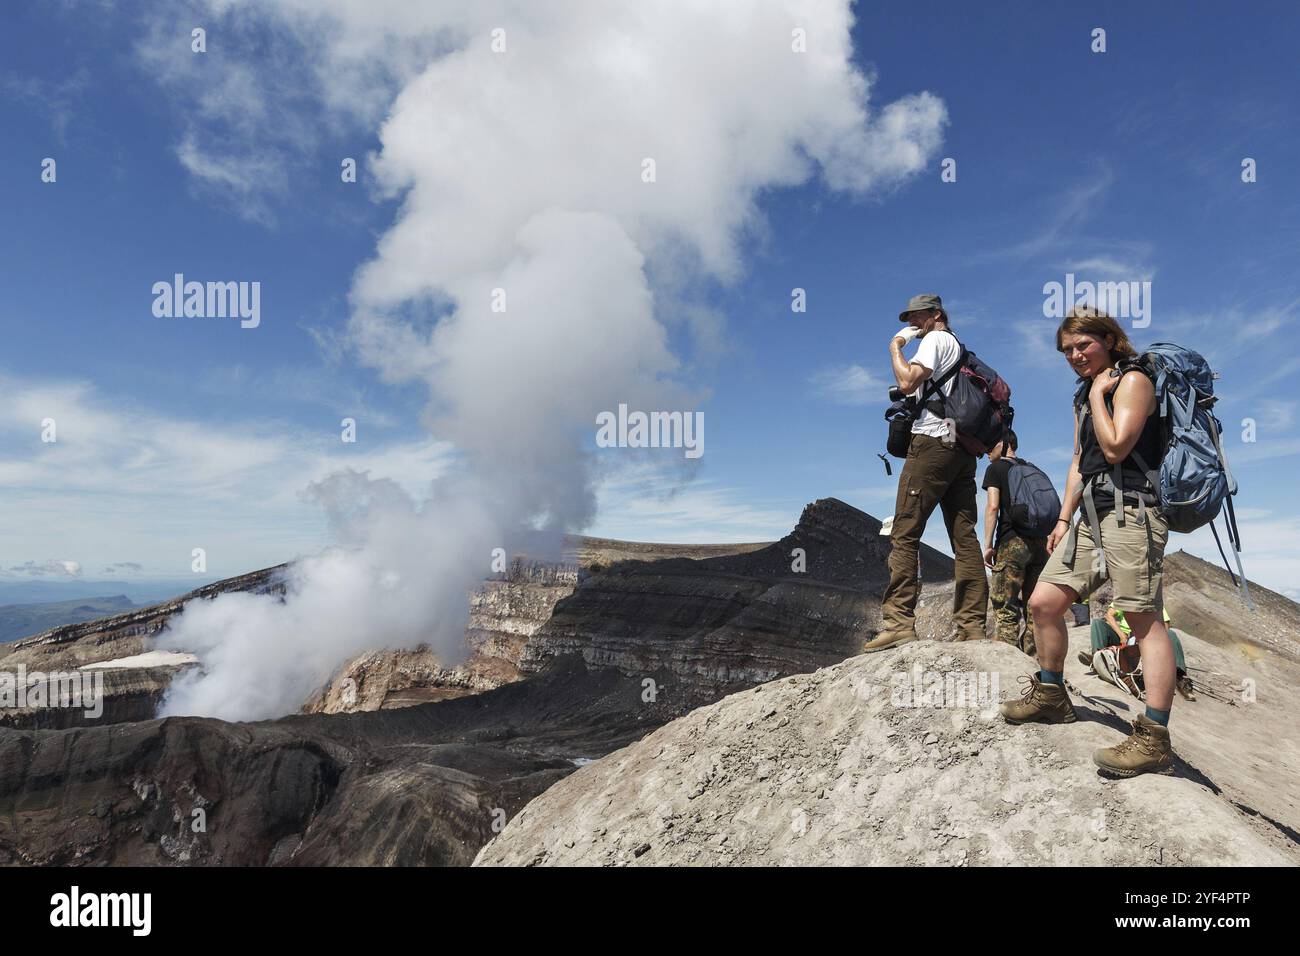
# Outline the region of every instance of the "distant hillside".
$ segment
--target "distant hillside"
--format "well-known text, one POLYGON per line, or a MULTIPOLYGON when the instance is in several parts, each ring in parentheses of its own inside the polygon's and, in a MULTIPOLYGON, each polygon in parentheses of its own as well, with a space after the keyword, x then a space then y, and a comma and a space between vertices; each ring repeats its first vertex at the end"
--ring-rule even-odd
POLYGON ((159 602, 186 593, 215 579, 202 575, 165 578, 111 579, 78 578, 70 577, 49 580, 17 577, 0 573, 0 606, 86 600, 107 595, 124 595, 137 606, 159 602))
POLYGON ((127 596, 120 595, 95 597, 27 604, 15 604, 0 606, 0 643, 7 643, 63 625, 79 623, 120 613, 135 606, 127 596))

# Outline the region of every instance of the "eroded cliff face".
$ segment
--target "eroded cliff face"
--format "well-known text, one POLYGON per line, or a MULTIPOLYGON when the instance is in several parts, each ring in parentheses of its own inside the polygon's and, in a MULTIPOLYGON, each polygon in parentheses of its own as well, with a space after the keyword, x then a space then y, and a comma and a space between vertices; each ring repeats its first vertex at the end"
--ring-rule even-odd
POLYGON ((414 649, 384 649, 367 652, 345 663, 325 687, 305 703, 304 713, 339 713, 400 707, 480 693, 521 678, 519 663, 524 646, 549 616, 556 602, 571 593, 577 585, 581 568, 576 561, 544 562, 516 558, 502 579, 486 581, 469 596, 470 616, 466 631, 467 660, 447 667, 425 645, 414 649))
MULTIPOLYGON (((746 686, 821 667, 853 655, 880 627, 880 597, 888 578, 888 539, 880 535, 881 522, 836 499, 822 499, 807 506, 793 532, 775 543, 742 553, 705 558, 618 562, 590 576, 575 593, 557 603, 549 619, 524 647, 519 667, 526 673, 538 673, 556 658, 577 654, 591 667, 613 667, 628 675, 646 675, 661 668, 672 674, 673 692, 691 707, 746 686)), ((918 635, 945 639, 951 636, 952 559, 924 545, 921 557, 925 599, 918 611, 918 635)))

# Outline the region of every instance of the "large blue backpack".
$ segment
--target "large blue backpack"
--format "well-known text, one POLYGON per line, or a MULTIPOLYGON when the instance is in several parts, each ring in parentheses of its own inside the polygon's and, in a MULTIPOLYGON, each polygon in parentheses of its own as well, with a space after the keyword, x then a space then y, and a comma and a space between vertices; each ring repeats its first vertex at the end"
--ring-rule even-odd
MULTIPOLYGON (((1200 353, 1171 343, 1155 343, 1136 359, 1119 364, 1122 372, 1135 367, 1148 375, 1154 385, 1163 451, 1161 459, 1153 465, 1134 452, 1132 456, 1158 498, 1159 506, 1171 532, 1189 533, 1209 524, 1227 568, 1247 605, 1253 609, 1240 558, 1241 545, 1232 500, 1237 491, 1220 438, 1222 426, 1211 410, 1217 400, 1212 387, 1216 376, 1200 353), (1237 575, 1233 575, 1213 521, 1226 508, 1225 528, 1236 559, 1237 575)), ((1117 464, 1113 485, 1123 487, 1117 464)))

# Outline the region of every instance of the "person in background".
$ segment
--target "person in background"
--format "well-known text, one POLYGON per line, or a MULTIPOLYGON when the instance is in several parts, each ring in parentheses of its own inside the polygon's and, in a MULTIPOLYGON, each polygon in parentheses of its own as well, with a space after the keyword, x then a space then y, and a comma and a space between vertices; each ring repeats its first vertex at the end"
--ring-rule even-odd
POLYGON ((984 562, 991 570, 990 599, 994 609, 997 639, 1018 647, 1031 657, 1035 656, 1032 615, 1028 611, 1027 601, 1048 558, 1045 537, 1029 537, 1017 531, 1006 513, 1011 502, 1008 475, 1017 458, 1018 440, 1014 430, 1008 430, 1006 438, 989 450, 990 463, 986 469, 982 484, 988 495, 984 518, 984 562), (1022 616, 1026 621, 1026 628, 1021 632, 1022 616))
MULTIPOLYGON (((1092 619, 1090 631, 1090 650, 1080 652, 1079 661, 1092 668, 1101 678, 1115 684, 1115 680, 1096 667, 1096 653, 1104 648, 1125 646, 1133 643, 1132 630, 1123 612, 1112 603, 1108 606, 1105 619, 1092 619)), ((1186 668, 1184 650, 1178 635, 1170 625, 1171 621, 1167 609, 1163 609, 1163 620, 1168 630, 1174 653, 1176 672, 1176 689, 1187 700, 1195 700, 1193 685, 1186 668)))

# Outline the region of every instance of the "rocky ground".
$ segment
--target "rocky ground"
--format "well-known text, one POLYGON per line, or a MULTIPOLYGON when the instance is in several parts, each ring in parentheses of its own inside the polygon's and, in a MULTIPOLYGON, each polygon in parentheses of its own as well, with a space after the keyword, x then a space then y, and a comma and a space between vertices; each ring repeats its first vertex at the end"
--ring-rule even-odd
MULTIPOLYGON (((1089 757, 1095 748, 1118 742, 1137 703, 1091 675, 1072 657, 1067 672, 1080 720, 1073 725, 1012 727, 996 716, 995 700, 1014 696, 1030 660, 1007 644, 924 641, 756 687, 704 707, 560 781, 528 805, 477 857, 476 865, 1295 865, 1300 862, 1298 787, 1300 767, 1293 671, 1264 678, 1249 662, 1188 636, 1188 657, 1259 685, 1255 700, 1177 702, 1173 727, 1178 774, 1113 781, 1099 776, 1089 757)), ((1072 651, 1087 646, 1086 628, 1072 632, 1072 651)))

